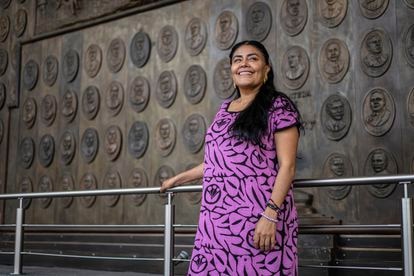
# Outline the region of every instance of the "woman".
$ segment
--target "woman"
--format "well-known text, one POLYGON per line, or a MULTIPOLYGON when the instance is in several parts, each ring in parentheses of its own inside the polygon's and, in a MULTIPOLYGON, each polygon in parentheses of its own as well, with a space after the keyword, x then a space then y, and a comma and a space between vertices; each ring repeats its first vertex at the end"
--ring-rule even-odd
POLYGON ((284 94, 276 91, 273 83, 274 75, 269 59, 268 52, 262 44, 256 41, 243 41, 233 47, 230 54, 231 71, 237 95, 235 100, 224 101, 206 135, 204 163, 190 170, 181 173, 163 182, 161 191, 190 182, 203 176, 203 194, 198 227, 188 275, 297 275, 297 245, 298 224, 291 183, 294 178, 296 157, 300 125, 299 114, 291 100, 284 94))

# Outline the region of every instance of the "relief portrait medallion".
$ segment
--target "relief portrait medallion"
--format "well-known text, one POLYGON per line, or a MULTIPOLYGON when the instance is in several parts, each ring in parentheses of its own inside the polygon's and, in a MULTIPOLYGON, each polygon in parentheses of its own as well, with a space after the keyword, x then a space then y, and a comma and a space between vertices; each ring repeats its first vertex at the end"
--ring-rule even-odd
MULTIPOLYGON (((52 192, 53 190, 53 182, 51 178, 50 177, 46 175, 42 175, 39 181, 38 186, 38 191, 36 192, 45 193, 52 192)), ((45 209, 49 207, 52 201, 52 198, 48 197, 50 198, 39 198, 41 208, 45 209)))
POLYGON ((378 29, 374 29, 365 35, 361 45, 360 53, 361 65, 362 69, 368 76, 375 77, 379 77, 383 75, 388 69, 391 63, 393 53, 392 44, 390 39, 387 33, 383 30, 378 29))
POLYGON ((205 23, 199 18, 192 18, 186 27, 185 34, 184 43, 185 41, 185 47, 188 53, 192 56, 196 56, 200 54, 204 48, 206 44, 207 38, 207 28, 205 23))
POLYGON ((409 119, 409 121, 414 128, 414 86, 411 91, 408 95, 407 100, 407 112, 409 119))
MULTIPOLYGON (((201 192, 187 192, 183 194, 185 198, 191 205, 195 205, 200 203, 201 201, 201 192)), ((190 185, 202 185, 202 180, 197 180, 187 184, 190 185)), ((186 166, 186 170, 192 169, 193 168, 197 166, 199 164, 192 163, 194 164, 188 164, 190 165, 186 166)))
POLYGON ((105 140, 104 145, 105 151, 110 161, 114 161, 119 155, 122 148, 122 134, 121 130, 118 126, 112 125, 106 131, 105 136, 105 140))
POLYGON ((8 52, 6 50, 2 49, 0 49, 0 76, 4 75, 7 69, 8 65, 8 52))
POLYGON ((36 102, 33 97, 28 97, 23 104, 22 113, 22 119, 25 125, 28 129, 31 129, 33 126, 36 120, 37 112, 37 106, 36 102))
POLYGON ((352 120, 352 113, 350 105, 346 98, 338 94, 335 94, 328 97, 324 102, 322 106, 321 113, 321 121, 322 129, 326 137, 331 140, 338 141, 345 137, 349 130, 352 120))
POLYGON ((20 143, 19 149, 20 151, 20 163, 23 168, 28 169, 32 165, 35 155, 35 144, 32 138, 29 137, 25 137, 20 143))
POLYGON ((0 4, 3 9, 7 9, 9 6, 11 2, 11 0, 1 0, 0 3, 0 4))
POLYGON ((344 19, 346 15, 348 7, 348 0, 324 0, 316 2, 318 3, 318 8, 319 16, 321 21, 326 27, 333 28, 339 25, 344 19))
POLYGON ((68 123, 72 122, 76 115, 78 107, 78 101, 76 93, 72 90, 71 89, 67 89, 63 95, 61 101, 63 106, 61 109, 61 114, 66 122, 68 123))
POLYGON ((138 113, 143 111, 146 107, 149 101, 150 95, 150 86, 148 81, 145 77, 139 76, 137 76, 132 82, 129 88, 129 102, 131 107, 134 111, 138 113))
POLYGON ((192 114, 186 118, 182 130, 182 136, 184 144, 187 150, 191 153, 196 153, 202 148, 204 144, 204 140, 206 132, 206 124, 203 116, 199 114, 192 114))
MULTIPOLYGON (((121 189, 122 184, 121 177, 118 171, 117 171, 113 169, 108 169, 108 170, 104 177, 103 188, 106 189, 121 189)), ((120 195, 108 195, 103 197, 103 200, 106 206, 110 207, 114 207, 118 202, 120 197, 120 195)))
POLYGON ((254 2, 249 8, 246 15, 247 22, 246 23, 246 31, 249 37, 254 40, 263 41, 267 36, 271 28, 272 22, 272 16, 271 11, 268 5, 262 2, 254 2))
MULTIPOLYGON (((128 179, 128 188, 144 188, 148 187, 148 178, 146 173, 144 169, 140 168, 134 168, 131 172, 128 179)), ((127 197, 132 201, 132 202, 134 206, 138 206, 137 207, 142 205, 146 199, 147 195, 145 194, 135 194, 127 197)))
POLYGON ((10 20, 8 16, 6 15, 0 15, 0 42, 4 42, 5 41, 9 34, 10 28, 10 20))
MULTIPOLYGON (((161 187, 162 183, 166 180, 174 176, 175 174, 174 170, 169 166, 167 165, 162 165, 157 171, 155 175, 154 183, 157 187, 161 187)), ((167 197, 165 193, 162 193, 158 196, 161 198, 165 198, 167 197)))
MULTIPOLYGON (((96 190, 97 188, 97 181, 95 175, 91 173, 85 173, 82 177, 80 181, 80 190, 96 190)), ((83 207, 88 208, 92 207, 96 200, 96 196, 81 196, 83 197, 79 197, 80 202, 83 207)))
POLYGON ((171 106, 174 102, 177 94, 177 81, 175 76, 174 71, 163 71, 160 75, 158 79, 156 90, 156 98, 160 106, 164 107, 162 108, 167 108, 171 106))
POLYGON ((225 99, 229 98, 234 94, 236 90, 233 86, 233 80, 231 74, 231 66, 228 58, 222 58, 216 65, 214 70, 213 79, 214 88, 217 96, 221 99, 225 99))
POLYGON ((237 18, 231 11, 223 11, 218 17, 215 23, 215 40, 216 44, 219 49, 224 50, 229 49, 234 43, 236 41, 239 29, 239 26, 237 18))
POLYGON ((83 93, 82 98, 82 111, 85 117, 89 120, 93 120, 97 115, 99 111, 100 105, 100 94, 99 89, 95 86, 91 85, 86 88, 83 93))
POLYGON ((22 9, 18 9, 18 10, 15 15, 14 22, 14 30, 15 34, 17 37, 21 37, 23 34, 26 28, 27 22, 27 14, 26 10, 22 9))
POLYGON ((138 31, 134 36, 131 42, 130 47, 130 53, 131 59, 133 63, 137 68, 141 68, 145 66, 149 59, 151 51, 151 42, 150 38, 148 34, 142 31, 138 31))
MULTIPOLYGON (((31 181, 30 177, 24 176, 21 180, 19 184, 19 193, 31 193, 33 192, 33 188, 32 179, 31 181)), ((22 208, 26 209, 29 208, 30 205, 32 200, 29 198, 25 199, 23 199, 22 206, 22 208)))
POLYGON ((187 70, 184 79, 184 93, 187 100, 192 104, 196 104, 200 102, 204 97, 207 83, 207 77, 205 72, 203 68, 199 65, 191 65, 187 70))
POLYGON ((23 81, 24 87, 28 90, 32 90, 36 85, 38 79, 39 71, 39 67, 37 63, 33 60, 31 59, 24 65, 23 72, 23 81))
POLYGON ((79 55, 77 51, 73 49, 69 49, 65 54, 63 58, 62 69, 63 74, 64 78, 67 82, 71 82, 76 78, 79 68, 79 55))
POLYGON ((164 119, 159 120, 156 126, 155 131, 155 138, 157 147, 162 157, 168 156, 172 151, 175 145, 176 139, 176 129, 174 124, 172 120, 167 118, 162 118, 164 119))
POLYGON ((383 14, 387 8, 389 3, 389 0, 359 0, 359 4, 361 12, 362 12, 363 16, 369 19, 373 19, 377 18, 383 14))
MULTIPOLYGON (((64 173, 60 180, 60 190, 63 191, 67 192, 75 190, 74 189, 74 181, 72 176, 68 173, 64 173)), ((62 197, 58 200, 61 202, 63 208, 69 208, 71 205, 73 201, 73 197, 62 197)))
POLYGON ((46 95, 42 100, 41 104, 40 113, 41 121, 47 126, 51 126, 53 123, 56 117, 57 109, 57 102, 55 96, 51 95, 46 95))
POLYGON ((409 65, 413 67, 414 67, 414 24, 408 28, 404 34, 402 43, 404 51, 404 53, 409 65))
POLYGON ((381 136, 388 132, 391 128, 393 124, 395 117, 395 103, 393 98, 389 92, 382 88, 374 88, 365 95, 362 107, 362 117, 364 124, 365 130, 369 133, 374 136, 381 136))
POLYGON ((75 155, 76 149, 76 140, 74 135, 71 131, 67 130, 61 136, 59 149, 61 162, 65 165, 69 165, 72 161, 75 155))
POLYGON ((80 148, 82 156, 87 163, 91 163, 95 158, 98 152, 99 148, 99 139, 98 132, 93 128, 87 128, 83 134, 81 139, 81 143, 80 148))
POLYGON ((283 83, 290 89, 298 89, 302 87, 306 81, 308 77, 310 65, 309 58, 306 52, 302 47, 298 46, 290 46, 287 50, 283 57, 281 66, 282 78, 283 83))
POLYGON ((319 69, 322 76, 328 83, 337 83, 341 81, 344 77, 347 72, 349 67, 350 57, 348 49, 345 43, 338 39, 332 38, 334 39, 330 39, 323 44, 319 56, 319 69))
POLYGON ((141 121, 137 121, 132 124, 132 125, 129 131, 128 136, 128 148, 129 152, 134 158, 138 159, 142 157, 145 153, 148 146, 149 140, 149 132, 146 123, 141 121))
POLYGON ((160 31, 158 35, 157 42, 157 51, 159 56, 162 61, 167 62, 171 61, 174 57, 177 51, 178 47, 178 35, 174 27, 170 25, 168 25, 163 27, 160 31))
POLYGON ((44 167, 49 167, 53 160, 55 152, 55 144, 54 139, 51 135, 47 134, 43 136, 42 136, 39 143, 38 152, 38 156, 40 164, 44 167))
MULTIPOLYGON (((353 169, 352 164, 347 156, 343 154, 339 153, 331 153, 327 158, 324 163, 323 169, 323 173, 324 177, 333 178, 338 178, 353 177, 353 169)), ((327 187, 327 191, 328 197, 335 200, 342 200, 348 196, 352 188, 353 187, 349 185, 344 186, 327 187)))
POLYGON ((308 8, 305 0, 284 0, 281 9, 280 13, 281 23, 282 29, 290 36, 295 36, 299 34, 304 28, 306 24, 308 17, 308 8))
POLYGON ((116 73, 120 71, 123 66, 125 59, 126 55, 126 51, 124 43, 122 39, 118 38, 112 40, 109 46, 106 57, 109 70, 113 73, 116 73))
POLYGON ((0 82, 0 110, 2 109, 6 101, 6 87, 4 83, 2 82, 0 82))
POLYGON ((408 7, 412 9, 414 9, 414 0, 403 0, 404 4, 408 7))
POLYGON ((102 52, 101 48, 97 45, 95 44, 91 44, 87 49, 84 58, 84 69, 87 74, 90 78, 94 78, 99 72, 101 68, 102 62, 102 52))
POLYGON ((43 65, 43 71, 42 69, 43 75, 43 82, 50 87, 53 86, 57 79, 58 74, 59 64, 57 59, 54 55, 50 55, 44 60, 43 65))
MULTIPOLYGON (((365 175, 370 176, 378 176, 393 175, 397 174, 398 170, 397 164, 395 159, 393 155, 388 151, 382 148, 374 148, 369 154, 365 162, 364 169, 365 175)), ((391 195, 394 191, 397 185, 395 184, 374 184, 376 185, 365 186, 365 187, 371 195, 377 198, 385 198, 391 195)))
POLYGON ((117 81, 112 81, 109 85, 106 91, 106 96, 105 102, 108 109, 109 114, 112 116, 116 116, 121 110, 123 106, 124 98, 124 89, 121 83, 117 81))

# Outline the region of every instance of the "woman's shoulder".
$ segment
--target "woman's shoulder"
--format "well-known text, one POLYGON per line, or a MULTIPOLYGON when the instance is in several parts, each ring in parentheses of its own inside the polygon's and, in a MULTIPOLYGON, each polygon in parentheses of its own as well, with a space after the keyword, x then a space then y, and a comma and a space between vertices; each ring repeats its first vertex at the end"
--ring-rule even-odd
POLYGON ((296 110, 294 103, 292 101, 286 94, 282 93, 278 93, 278 95, 273 99, 272 110, 273 111, 283 109, 292 110, 296 110))

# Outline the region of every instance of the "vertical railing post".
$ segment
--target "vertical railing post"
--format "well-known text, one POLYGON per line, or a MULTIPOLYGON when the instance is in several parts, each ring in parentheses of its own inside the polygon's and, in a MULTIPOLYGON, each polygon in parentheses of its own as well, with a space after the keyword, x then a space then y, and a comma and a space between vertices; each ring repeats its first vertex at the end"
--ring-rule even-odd
POLYGON ((408 185, 411 182, 405 182, 403 183, 399 183, 404 185, 404 196, 402 199, 402 221, 403 247, 403 251, 404 273, 405 276, 410 276, 414 275, 413 272, 413 230, 412 225, 413 227, 412 204, 412 199, 408 197, 408 185))
POLYGON ((15 242, 14 263, 14 271, 11 275, 21 275, 22 271, 22 264, 21 262, 22 258, 21 253, 23 245, 23 229, 24 213, 23 202, 23 198, 19 198, 19 206, 16 211, 16 216, 15 237, 15 242))
POLYGON ((172 202, 173 193, 169 192, 167 194, 167 202, 165 206, 165 221, 164 244, 164 275, 167 276, 173 275, 173 264, 172 262, 174 246, 174 232, 173 228, 174 218, 174 206, 172 202))

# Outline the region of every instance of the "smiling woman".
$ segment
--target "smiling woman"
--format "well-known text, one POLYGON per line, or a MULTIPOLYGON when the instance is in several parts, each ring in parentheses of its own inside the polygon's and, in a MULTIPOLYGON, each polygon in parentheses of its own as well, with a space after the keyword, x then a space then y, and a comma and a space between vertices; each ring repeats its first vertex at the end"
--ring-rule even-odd
POLYGON ((300 116, 293 102, 283 93, 276 91, 274 84, 274 76, 267 51, 263 45, 256 41, 244 41, 235 45, 230 54, 231 72, 237 95, 236 99, 224 101, 206 135, 204 163, 190 170, 181 173, 164 181, 161 190, 188 183, 198 178, 203 178, 203 193, 198 227, 188 275, 297 275, 297 237, 298 231, 297 214, 293 199, 292 182, 294 175, 300 124, 300 116))

